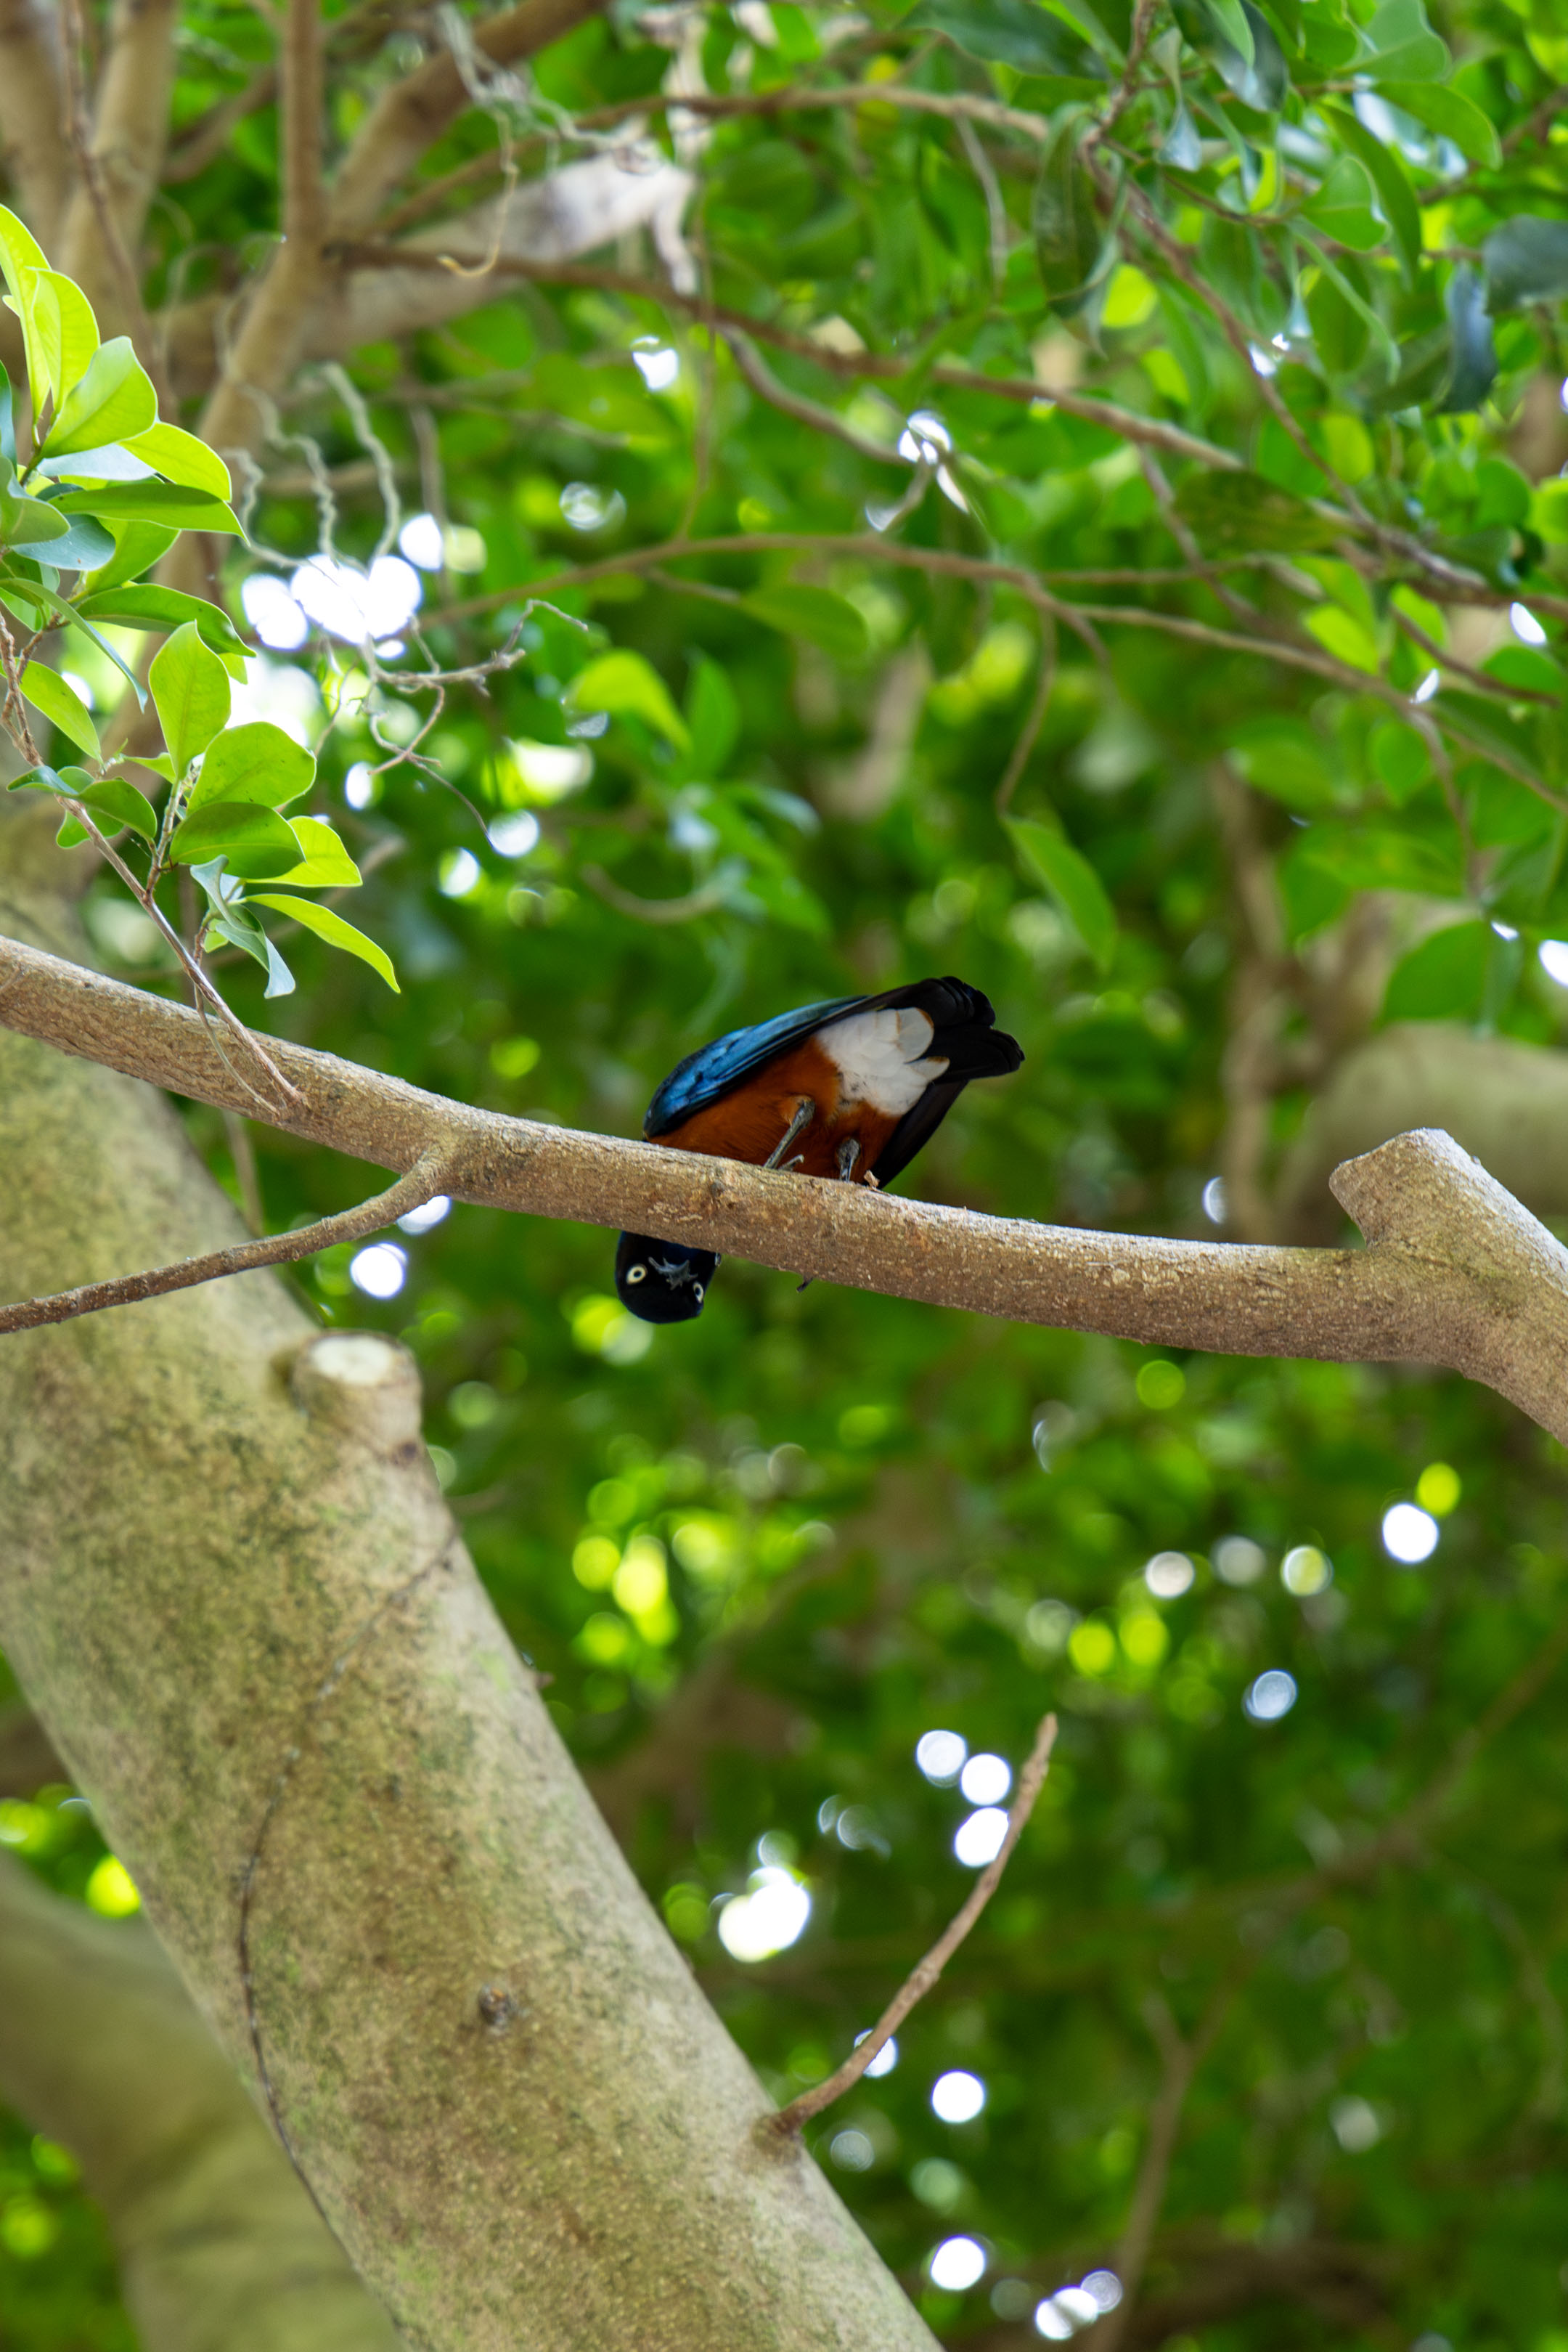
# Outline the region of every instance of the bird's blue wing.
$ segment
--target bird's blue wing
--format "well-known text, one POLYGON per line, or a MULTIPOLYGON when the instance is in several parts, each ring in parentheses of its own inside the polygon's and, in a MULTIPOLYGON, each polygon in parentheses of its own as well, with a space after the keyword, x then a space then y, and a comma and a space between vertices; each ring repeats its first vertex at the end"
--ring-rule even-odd
POLYGON ((653 1140, 725 1096, 751 1073, 814 1034, 825 1023, 879 999, 852 998, 826 1001, 783 1013, 768 1022, 728 1033, 689 1055, 659 1085, 643 1121, 643 1136, 653 1140))

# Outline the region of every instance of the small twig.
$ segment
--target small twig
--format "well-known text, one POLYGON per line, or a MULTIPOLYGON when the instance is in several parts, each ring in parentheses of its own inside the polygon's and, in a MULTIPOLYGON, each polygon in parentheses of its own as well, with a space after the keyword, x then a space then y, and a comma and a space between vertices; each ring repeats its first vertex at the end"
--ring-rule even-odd
POLYGON ((654 926, 683 923, 718 910, 726 904, 735 885, 736 876, 728 873, 681 896, 666 899, 650 900, 626 891, 596 864, 582 867, 581 877, 604 902, 628 917, 654 926))
POLYGON ((1058 639, 1054 623, 1049 613, 1040 612, 1040 665, 1035 693, 1027 717, 996 793, 995 805, 998 816, 1005 814, 1032 753, 1048 709, 1057 671, 1058 639))
POLYGON ((412 1170, 381 1195, 349 1211, 286 1234, 269 1236, 148 1271, 113 1278, 0 1308, 0 1334, 51 1325, 267 1265, 290 1262, 379 1230, 432 1198, 440 1190, 448 1160, 444 1148, 431 1145, 420 1156, 412 1170))
POLYGON ((747 335, 730 326, 718 329, 730 350, 739 372, 752 389, 772 406, 801 424, 836 437, 862 457, 875 463, 906 467, 912 461, 902 456, 895 446, 879 444, 858 432, 831 410, 789 390, 770 373, 747 335))
POLYGON ((1198 2068, 1213 2044, 1240 1982, 1257 1968, 1261 1955, 1253 1955, 1217 1988, 1193 2041, 1185 2041, 1163 1996, 1152 1991, 1143 2005, 1145 2020, 1161 2054, 1161 2082, 1149 2114, 1148 2137, 1114 2263, 1123 2288, 1123 2302, 1095 2329, 1096 2352, 1114 2352, 1132 2319, 1167 2181, 1186 2096, 1198 2068))
POLYGON ((1041 1721, 1032 1751, 1021 1771, 1004 1840, 995 1858, 986 1867, 954 1920, 904 1983, 876 2024, 833 2074, 768 2117, 761 2128, 782 2137, 796 2135, 806 2122, 834 2103, 855 2084, 915 2005, 936 1983, 948 1961, 967 1936, 999 1883, 1046 1778, 1059 1724, 1053 1712, 1041 1721))

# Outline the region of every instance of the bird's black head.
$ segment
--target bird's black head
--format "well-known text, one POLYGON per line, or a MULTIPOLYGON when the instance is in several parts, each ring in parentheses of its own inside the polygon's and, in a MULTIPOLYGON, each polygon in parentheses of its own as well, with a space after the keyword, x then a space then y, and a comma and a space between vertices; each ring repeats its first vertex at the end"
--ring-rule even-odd
POLYGON ((714 1253, 623 1232, 619 1238, 615 1261, 615 1290, 625 1308, 642 1319, 657 1325, 695 1319, 700 1314, 707 1289, 720 1259, 714 1253))

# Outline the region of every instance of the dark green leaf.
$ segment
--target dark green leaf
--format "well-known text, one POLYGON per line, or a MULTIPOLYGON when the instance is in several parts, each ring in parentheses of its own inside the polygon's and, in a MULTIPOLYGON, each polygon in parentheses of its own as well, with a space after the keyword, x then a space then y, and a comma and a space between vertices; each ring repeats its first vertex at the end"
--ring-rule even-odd
POLYGON ((1456 268, 1446 293, 1451 335, 1452 370, 1447 389, 1436 414, 1471 413, 1481 405, 1497 376, 1497 362, 1487 303, 1487 290, 1479 274, 1464 263, 1456 268))
POLYGON ((1568 220, 1520 215, 1503 223, 1486 238, 1482 250, 1487 293, 1492 310, 1507 310, 1557 299, 1568 293, 1568 220))
POLYGON ((1470 161, 1494 169, 1501 161, 1501 151, 1496 129, 1478 105, 1451 85, 1437 81, 1395 82, 1380 75, 1381 96, 1441 136, 1450 139, 1470 161))
POLYGON ((1315 515, 1303 501, 1251 471, 1240 470, 1234 473, 1190 475, 1177 494, 1176 507, 1206 545, 1219 552, 1239 551, 1267 547, 1301 551, 1332 547, 1343 533, 1343 527, 1315 515))
POLYGON ((750 592, 743 600, 745 609, 756 618, 783 634, 805 638, 841 664, 852 666, 864 660, 869 645, 864 620, 857 608, 834 592, 808 585, 783 584, 750 592))
POLYGON ((1433 934, 1396 965, 1389 980, 1382 1013, 1388 1021, 1474 1019, 1480 1012, 1495 937, 1489 922, 1476 921, 1448 925, 1433 934))
POLYGON ((942 33, 969 55, 988 62, 1001 62, 1030 75, 1071 76, 1096 69, 1081 45, 1072 39, 1059 19, 1033 0, 923 0, 900 22, 898 28, 902 32, 932 31, 942 33))
POLYGON ((1436 80, 1447 73, 1450 60, 1446 44, 1431 29, 1420 0, 1382 0, 1364 33, 1366 52, 1361 61, 1361 69, 1376 81, 1420 82, 1436 80))
POLYGON ((1407 283, 1414 284, 1420 266, 1423 247, 1420 216, 1413 191, 1397 152, 1373 135, 1349 108, 1325 105, 1321 110, 1371 176, 1381 208, 1396 241, 1407 283))
POLYGON ((1087 122, 1083 110, 1071 108, 1060 120, 1043 158, 1034 194, 1033 226, 1037 262, 1048 305, 1066 318, 1080 310, 1113 259, 1115 249, 1097 210, 1095 182, 1079 157, 1079 148, 1087 122))

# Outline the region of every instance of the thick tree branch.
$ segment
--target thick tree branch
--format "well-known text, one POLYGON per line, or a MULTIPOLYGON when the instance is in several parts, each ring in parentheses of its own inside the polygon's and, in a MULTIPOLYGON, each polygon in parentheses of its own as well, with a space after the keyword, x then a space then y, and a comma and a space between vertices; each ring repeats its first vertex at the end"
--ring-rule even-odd
POLYGON ((105 327, 135 333, 142 324, 135 264, 148 210, 159 182, 165 150, 174 74, 174 37, 179 0, 116 0, 92 122, 87 131, 81 174, 65 215, 60 239, 60 267, 82 284, 105 327))
MULTIPOLYGON (((423 67, 385 93, 361 125, 338 174, 332 197, 332 229, 337 236, 350 236, 366 228, 427 151, 474 100, 457 58, 448 50, 430 59, 423 67)), ((599 12, 603 0, 519 0, 517 5, 486 20, 473 32, 473 45, 480 58, 499 66, 515 65, 532 57, 599 12)))
POLYGON ((0 2095, 78 2158, 89 2190, 104 2208, 120 2257, 121 2294, 145 2343, 165 2352, 393 2352, 402 2339, 361 2284, 271 2137, 157 1944, 140 1920, 112 1924, 45 1890, 16 1860, 0 1852, 0 2095))
POLYGON ((40 0, 5 0, 0 6, 0 144, 19 205, 46 251, 53 251, 71 190, 70 152, 62 131, 59 63, 54 22, 40 0))
MULTIPOLYGON (((995 1218, 517 1119, 465 1106, 282 1040, 267 1042, 298 1099, 264 1113, 270 1124, 371 1162, 406 1172, 434 1145, 449 1156, 443 1189, 460 1201, 658 1234, 810 1276, 997 1316, 1218 1352, 1441 1363, 1497 1389, 1554 1434, 1568 1437, 1568 1398, 1561 1370, 1568 1339, 1568 1251, 1444 1135, 1422 1131, 1335 1171, 1334 1192, 1367 1236, 1363 1252, 1247 1247, 1071 1230, 995 1218)), ((0 939, 0 1024, 218 1108, 263 1117, 194 1013, 19 943, 0 939)))

